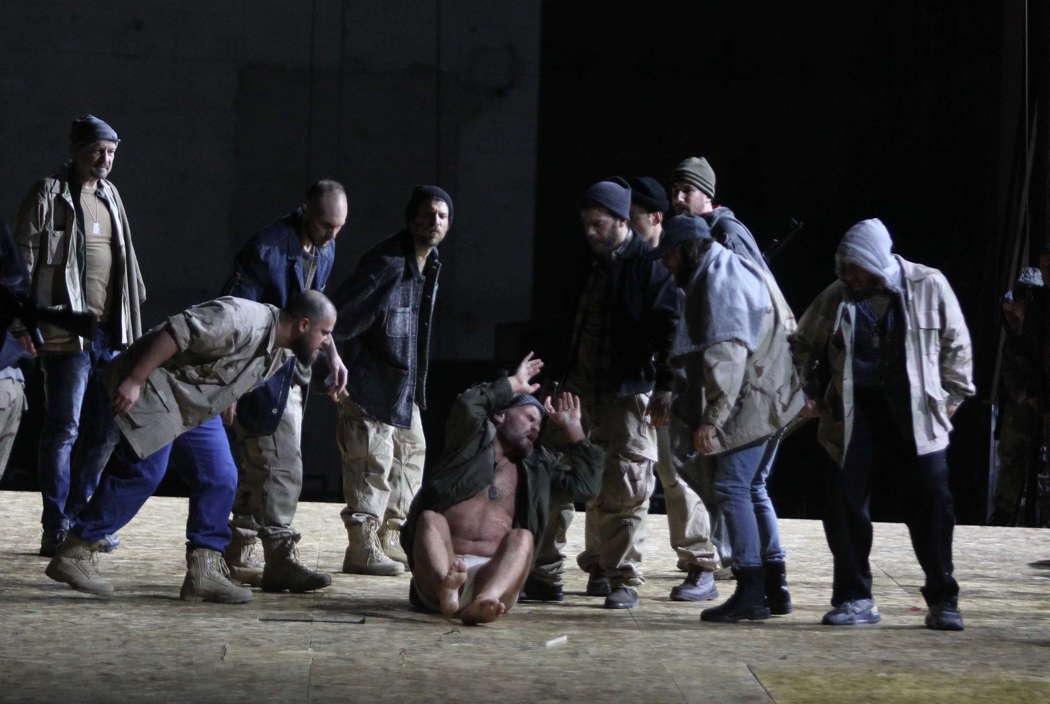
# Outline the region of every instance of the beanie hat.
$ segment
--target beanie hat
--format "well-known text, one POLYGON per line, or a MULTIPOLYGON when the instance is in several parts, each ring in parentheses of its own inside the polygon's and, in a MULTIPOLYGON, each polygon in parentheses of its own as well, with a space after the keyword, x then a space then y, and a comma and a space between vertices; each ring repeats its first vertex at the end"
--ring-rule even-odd
POLYGON ((103 140, 119 143, 118 135, 112 127, 101 119, 89 114, 74 120, 71 125, 69 137, 69 143, 70 153, 75 153, 87 146, 103 140))
POLYGON ((666 212, 669 208, 669 203, 665 189, 655 178, 644 177, 627 177, 626 180, 631 189, 631 198, 633 203, 644 209, 647 213, 658 212, 666 212))
POLYGON ((516 407, 528 405, 532 405, 538 408, 542 417, 546 417, 546 408, 535 397, 530 394, 520 393, 513 396, 511 402, 502 409, 501 412, 516 407))
POLYGON ((673 181, 684 181, 696 187, 710 198, 714 198, 716 180, 715 173, 705 157, 688 157, 678 164, 674 171, 673 176, 673 181))
POLYGON ((703 217, 688 215, 675 215, 665 221, 659 244, 652 253, 652 258, 658 259, 677 246, 693 240, 708 239, 712 237, 707 221, 703 217))
POLYGON ((624 220, 630 220, 631 187, 624 181, 618 178, 599 182, 590 186, 585 192, 582 199, 585 204, 590 203, 596 204, 608 210, 618 217, 624 220))
POLYGON ((418 185, 413 188, 408 204, 405 209, 405 218, 407 222, 413 220, 420 205, 433 200, 440 200, 446 203, 448 207, 448 219, 451 224, 454 214, 453 202, 451 196, 443 189, 435 185, 418 185))

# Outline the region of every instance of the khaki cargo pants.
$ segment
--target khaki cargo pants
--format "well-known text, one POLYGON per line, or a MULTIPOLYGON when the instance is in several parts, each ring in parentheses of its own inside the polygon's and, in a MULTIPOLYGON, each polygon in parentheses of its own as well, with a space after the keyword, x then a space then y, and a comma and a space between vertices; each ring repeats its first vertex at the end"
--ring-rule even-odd
POLYGON ((261 537, 276 537, 296 534, 291 527, 303 484, 303 471, 301 445, 301 431, 303 416, 303 387, 292 383, 284 411, 276 431, 271 435, 252 435, 238 422, 234 422, 234 434, 239 460, 240 475, 231 524, 234 529, 256 530, 261 537))
POLYGON ((708 510, 700 496, 678 475, 671 449, 670 427, 666 426, 657 429, 658 449, 659 458, 654 468, 663 488, 667 520, 669 528, 670 545, 677 555, 678 569, 687 570, 691 567, 699 567, 709 571, 717 568, 717 560, 713 559, 711 551, 711 522, 708 510))
POLYGON ((403 429, 365 417, 353 401, 344 398, 338 405, 338 422, 337 439, 342 459, 343 487, 346 504, 340 515, 346 525, 361 523, 372 517, 380 527, 384 524, 399 531, 404 522, 413 499, 421 484, 426 451, 426 445, 419 408, 414 403, 410 428, 403 429))
MULTIPOLYGON (((614 587, 623 585, 636 586, 644 581, 641 566, 648 503, 655 484, 653 468, 657 458, 656 429, 643 418, 650 395, 639 394, 623 398, 607 395, 582 397, 584 424, 591 440, 606 450, 601 493, 587 504, 585 548, 576 561, 585 572, 602 571, 614 587)), ((559 583, 564 570, 565 534, 574 514, 572 503, 565 502, 552 507, 550 520, 537 556, 532 576, 547 583, 559 583)))
POLYGON ((24 391, 24 382, 13 378, 0 379, 0 479, 4 475, 9 457, 17 434, 22 416, 27 407, 24 391))

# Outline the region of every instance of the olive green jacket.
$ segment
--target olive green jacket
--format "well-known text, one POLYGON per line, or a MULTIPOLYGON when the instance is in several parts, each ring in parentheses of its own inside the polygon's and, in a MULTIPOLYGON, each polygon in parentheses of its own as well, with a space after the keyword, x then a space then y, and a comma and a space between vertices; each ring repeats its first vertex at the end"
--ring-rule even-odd
MULTIPOLYGON (((424 510, 440 512, 470 498, 493 484, 496 462, 495 450, 496 428, 489 418, 492 414, 508 406, 514 396, 507 378, 476 385, 459 396, 450 411, 446 428, 446 449, 442 460, 425 474, 423 484, 412 504, 401 534, 401 544, 412 566, 416 523, 424 510)), ((530 530, 538 546, 548 519, 551 490, 563 492, 578 500, 585 500, 597 495, 600 490, 603 452, 586 440, 567 446, 559 455, 541 446, 520 463, 514 522, 515 527, 530 530)))

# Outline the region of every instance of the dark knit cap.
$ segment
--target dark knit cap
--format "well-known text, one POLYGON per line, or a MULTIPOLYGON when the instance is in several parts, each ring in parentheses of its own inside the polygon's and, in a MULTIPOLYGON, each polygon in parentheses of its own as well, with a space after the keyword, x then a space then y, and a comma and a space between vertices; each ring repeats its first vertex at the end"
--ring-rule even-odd
POLYGON ((118 135, 112 127, 101 119, 89 114, 77 119, 72 122, 69 137, 70 152, 74 153, 87 146, 103 140, 119 143, 118 135))
POLYGON ((678 245, 691 241, 701 239, 708 239, 712 237, 706 220, 699 216, 685 215, 675 215, 663 222, 663 230, 659 244, 652 254, 653 258, 659 258, 678 245))
POLYGON ((420 205, 436 199, 443 201, 447 204, 449 213, 449 222, 452 222, 454 214, 454 208, 451 196, 443 189, 434 185, 418 185, 414 187, 407 205, 405 209, 405 217, 406 221, 411 221, 415 216, 420 205))
POLYGON ((528 405, 532 405, 538 408, 541 414, 541 417, 546 415, 546 410, 543 405, 535 397, 530 394, 519 393, 514 396, 509 404, 501 410, 505 411, 515 407, 528 405))
POLYGON ((618 217, 624 220, 630 220, 631 187, 622 179, 617 178, 598 182, 592 185, 585 191, 582 199, 584 206, 588 204, 596 204, 608 210, 618 217))
POLYGON ((644 209, 647 213, 658 212, 665 212, 670 208, 665 188, 656 179, 644 176, 640 177, 633 176, 625 178, 631 189, 631 198, 633 203, 644 209))
POLYGON ((705 157, 688 157, 678 164, 674 171, 672 181, 684 181, 691 184, 704 193, 710 198, 714 198, 716 180, 714 171, 705 157))

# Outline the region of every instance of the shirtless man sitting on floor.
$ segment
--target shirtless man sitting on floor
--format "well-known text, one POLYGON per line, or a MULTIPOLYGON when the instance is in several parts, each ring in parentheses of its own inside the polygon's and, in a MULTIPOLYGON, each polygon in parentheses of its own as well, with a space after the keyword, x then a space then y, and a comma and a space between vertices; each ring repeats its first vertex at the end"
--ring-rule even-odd
POLYGON ((547 522, 551 491, 560 491, 581 501, 595 496, 600 490, 602 451, 584 439, 579 398, 564 392, 553 406, 549 397, 543 405, 531 394, 540 386, 530 382, 544 364, 529 353, 512 376, 475 386, 460 395, 450 411, 446 429, 446 450, 439 464, 428 472, 400 535, 413 574, 409 598, 415 607, 457 618, 470 625, 493 621, 510 610, 533 563, 533 550, 547 522), (536 445, 545 413, 568 444, 558 454, 536 445))

